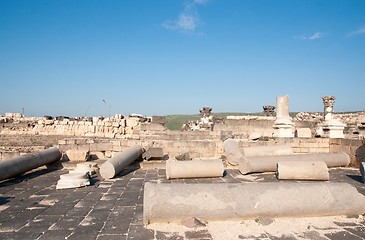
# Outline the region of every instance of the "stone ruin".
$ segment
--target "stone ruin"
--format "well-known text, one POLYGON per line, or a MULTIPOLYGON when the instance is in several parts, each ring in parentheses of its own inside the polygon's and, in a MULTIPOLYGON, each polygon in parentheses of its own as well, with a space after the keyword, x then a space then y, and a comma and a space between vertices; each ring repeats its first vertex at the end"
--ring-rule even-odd
POLYGON ((189 121, 182 126, 182 130, 185 131, 211 131, 213 130, 214 122, 215 119, 212 114, 212 108, 208 107, 203 107, 203 109, 199 110, 200 112, 200 119, 196 121, 189 121))
POLYGON ((265 106, 263 106, 263 111, 265 116, 270 117, 274 117, 275 111, 275 106, 267 105, 265 106))
MULTIPOLYGON (((364 113, 350 114, 335 114, 333 108, 335 96, 323 96, 324 113, 299 113, 294 119, 289 116, 289 96, 277 96, 277 106, 264 106, 265 116, 245 116, 229 117, 221 122, 212 116, 212 108, 204 107, 200 112, 200 119, 183 132, 176 132, 165 130, 163 117, 148 117, 138 114, 132 114, 127 117, 118 114, 109 118, 99 117, 72 119, 65 117, 60 118, 49 116, 39 119, 33 119, 34 124, 23 125, 19 129, 15 124, 9 129, 0 129, 0 142, 9 142, 7 137, 16 135, 19 141, 26 135, 42 136, 61 135, 70 137, 58 141, 53 148, 32 154, 22 155, 0 161, 0 180, 16 176, 20 173, 47 163, 59 161, 62 155, 67 155, 70 162, 78 162, 76 168, 61 176, 55 188, 62 189, 90 186, 98 176, 104 180, 125 177, 117 174, 137 162, 139 168, 148 169, 147 162, 160 161, 160 165, 153 165, 155 176, 160 176, 164 166, 167 179, 150 180, 153 174, 137 174, 137 182, 144 182, 143 189, 143 210, 143 221, 145 225, 164 222, 181 224, 181 220, 194 219, 232 221, 259 217, 268 219, 304 217, 333 216, 345 215, 350 216, 362 215, 365 211, 364 196, 348 183, 329 181, 329 168, 344 167, 360 163, 361 178, 364 183, 364 138, 365 120, 364 113), (232 183, 232 175, 224 171, 233 169, 244 175, 255 173, 271 172, 279 180, 283 179, 287 181, 260 182, 256 177, 248 177, 246 182, 232 183), (89 164, 92 155, 96 155, 101 165, 89 164), (190 154, 184 161, 172 157, 182 153, 190 154), (197 178, 207 178, 206 182, 198 182, 197 178), (171 184, 170 179, 184 180, 171 184), (35 158, 39 162, 35 165, 30 164, 35 158), (188 178, 194 179, 188 183, 183 181, 188 178), (13 170, 21 170, 8 175, 13 170), (303 180, 310 180, 310 182, 297 182, 303 180), (350 122, 353 128, 347 128, 350 122), (23 166, 22 170, 14 166, 23 166)), ((8 115, 6 122, 26 122, 24 116, 8 115)), ((127 169, 129 174, 133 170, 127 169)))

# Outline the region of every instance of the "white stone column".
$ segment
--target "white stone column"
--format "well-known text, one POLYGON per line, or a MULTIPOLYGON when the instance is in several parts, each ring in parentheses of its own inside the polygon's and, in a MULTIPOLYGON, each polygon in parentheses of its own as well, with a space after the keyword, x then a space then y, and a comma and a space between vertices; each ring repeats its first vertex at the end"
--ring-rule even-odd
POLYGON ((274 137, 294 137, 294 132, 293 125, 294 125, 289 115, 289 98, 286 94, 286 96, 277 96, 276 101, 276 110, 277 108, 276 115, 276 120, 273 127, 274 129, 274 137))
POLYGON ((324 121, 321 126, 323 131, 323 137, 334 138, 344 138, 344 129, 346 125, 341 122, 337 119, 333 118, 333 109, 334 103, 336 98, 333 96, 324 96, 322 98, 324 106, 324 121))

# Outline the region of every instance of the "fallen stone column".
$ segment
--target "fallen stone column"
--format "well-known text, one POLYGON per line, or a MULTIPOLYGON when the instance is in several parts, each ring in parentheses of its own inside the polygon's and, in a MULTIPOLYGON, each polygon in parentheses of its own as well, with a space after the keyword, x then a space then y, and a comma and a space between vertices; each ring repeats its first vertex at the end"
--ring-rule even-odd
POLYGON ((62 155, 60 151, 56 148, 50 148, 36 153, 32 153, 8 159, 2 160, 0 162, 0 180, 7 179, 24 173, 28 171, 39 167, 43 165, 49 164, 54 162, 60 160, 62 155))
POLYGON ((324 161, 280 161, 277 165, 276 175, 279 180, 320 180, 329 181, 329 175, 327 166, 324 161))
POLYGON ((102 178, 107 179, 113 178, 115 176, 119 173, 126 167, 136 160, 141 156, 143 152, 143 148, 139 145, 135 145, 130 147, 126 150, 120 153, 119 153, 105 162, 100 166, 100 174, 102 178))
POLYGON ((243 148, 243 152, 244 156, 248 157, 259 156, 268 156, 287 155, 292 155, 293 153, 292 149, 290 145, 274 145, 270 146, 263 146, 247 147, 243 148))
POLYGON ((335 167, 342 167, 346 166, 350 163, 350 159, 349 155, 343 152, 338 153, 328 153, 306 154, 291 155, 273 156, 266 156, 248 157, 242 158, 239 164, 239 171, 243 174, 253 173, 258 172, 276 172, 277 162, 288 161, 324 161, 328 168, 335 167))
POLYGON ((223 177, 224 171, 224 167, 221 159, 210 159, 208 160, 200 160, 180 161, 176 161, 170 160, 166 161, 166 175, 167 179, 178 178, 191 178, 214 177, 223 177))
POLYGON ((346 215, 362 215, 365 211, 365 196, 357 192, 356 188, 346 183, 335 183, 313 182, 307 183, 283 182, 275 183, 248 183, 232 184, 228 183, 220 184, 168 184, 146 183, 144 187, 143 218, 144 224, 164 222, 180 223, 185 220, 192 218, 202 219, 208 221, 224 221, 263 218, 296 217, 312 217, 346 215))

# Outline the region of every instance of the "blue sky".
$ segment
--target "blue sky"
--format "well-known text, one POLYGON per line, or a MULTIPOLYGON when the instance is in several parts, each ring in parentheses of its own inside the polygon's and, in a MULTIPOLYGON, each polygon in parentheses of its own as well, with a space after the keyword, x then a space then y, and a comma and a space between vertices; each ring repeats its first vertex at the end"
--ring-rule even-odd
POLYGON ((336 95, 335 111, 363 111, 365 107, 365 0, 143 0, 0 0, 0 116, 7 112, 24 112, 28 116, 58 115, 75 116, 88 116, 138 113, 146 115, 195 114, 204 106, 211 106, 214 112, 262 112, 262 105, 275 105, 276 96, 290 95, 290 111, 323 111, 321 96, 336 95))

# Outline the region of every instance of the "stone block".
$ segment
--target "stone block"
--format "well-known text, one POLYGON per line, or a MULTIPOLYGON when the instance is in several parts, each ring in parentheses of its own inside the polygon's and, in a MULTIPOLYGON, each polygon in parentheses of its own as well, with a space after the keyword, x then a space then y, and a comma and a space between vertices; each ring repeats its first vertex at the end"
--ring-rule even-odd
POLYGON ((295 137, 302 138, 311 138, 312 136, 311 129, 309 128, 297 128, 295 131, 295 137))
POLYGON ((89 151, 75 149, 71 149, 66 151, 67 158, 72 162, 84 162, 88 160, 89 160, 89 151))
POLYGON ((8 159, 15 157, 20 156, 20 152, 18 151, 5 151, 1 153, 2 157, 1 159, 3 160, 8 159))
POLYGON ((58 144, 60 145, 64 145, 68 143, 67 142, 66 140, 58 140, 58 144))
POLYGON ((113 147, 112 151, 115 152, 121 152, 123 149, 123 147, 119 145, 113 145, 113 147))
POLYGON ((100 159, 104 159, 106 158, 105 156, 105 152, 97 151, 93 152, 90 152, 90 156, 92 160, 100 159))
POLYGON ((160 147, 149 147, 142 155, 143 159, 149 160, 158 159, 162 159, 164 157, 164 153, 162 148, 160 147))
POLYGON ((92 152, 111 151, 113 150, 113 146, 112 143, 93 143, 95 144, 90 144, 90 151, 92 152))

